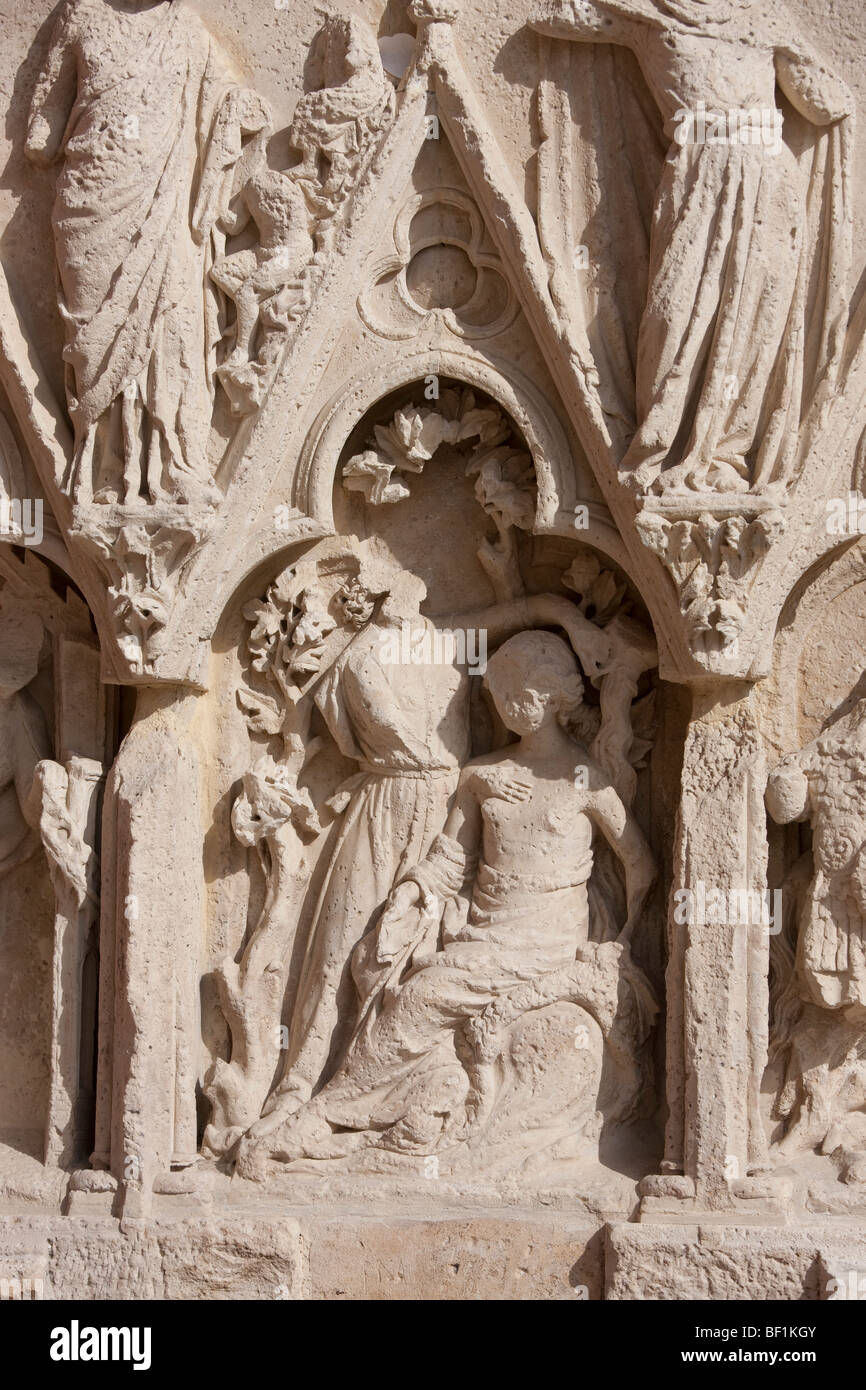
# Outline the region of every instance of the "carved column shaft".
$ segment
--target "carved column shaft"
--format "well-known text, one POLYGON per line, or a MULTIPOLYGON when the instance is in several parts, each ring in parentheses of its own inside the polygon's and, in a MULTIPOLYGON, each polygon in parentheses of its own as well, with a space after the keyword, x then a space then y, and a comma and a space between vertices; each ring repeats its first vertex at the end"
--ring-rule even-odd
MULTIPOLYGON (((45 1150, 45 1163, 66 1163, 81 1157, 92 1094, 92 1078, 85 1073, 84 1034, 94 1021, 87 1017, 85 966, 88 953, 94 946, 94 931, 99 903, 92 891, 83 901, 73 882, 54 871, 56 906, 52 971, 52 1011, 51 1076, 45 1150)), ((68 801, 72 824, 83 828, 86 847, 96 843, 100 790, 105 771, 101 763, 77 756, 68 764, 68 801)), ((88 878, 94 877, 88 864, 88 878)))
POLYGON ((769 941, 768 928, 740 911, 741 903, 765 901, 767 850, 763 794, 766 781, 765 755, 750 707, 749 687, 739 681, 697 691, 685 751, 673 870, 674 892, 669 921, 668 1010, 668 1059, 669 1113, 666 1141, 666 1167, 690 1178, 699 1205, 714 1208, 728 1206, 737 1183, 763 1164, 765 1144, 757 1108, 759 1088, 767 1051, 767 976, 769 941))
POLYGON ((155 1178, 172 1168, 192 1162, 196 1149, 195 1092, 200 1029, 196 976, 202 912, 200 876, 202 837, 199 804, 199 762, 191 729, 197 699, 182 687, 139 690, 134 723, 120 748, 108 786, 105 811, 100 1051, 95 1161, 107 1163, 122 1186, 124 1215, 146 1214, 155 1178))

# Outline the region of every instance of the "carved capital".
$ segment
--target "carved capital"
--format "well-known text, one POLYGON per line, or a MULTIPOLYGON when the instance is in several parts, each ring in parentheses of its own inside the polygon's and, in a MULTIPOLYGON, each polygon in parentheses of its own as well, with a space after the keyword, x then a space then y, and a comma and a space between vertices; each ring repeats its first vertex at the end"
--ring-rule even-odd
POLYGON ((182 523, 171 519, 126 520, 94 522, 73 532, 74 537, 88 550, 107 579, 111 614, 118 646, 133 675, 139 676, 151 672, 159 653, 161 636, 168 623, 180 590, 185 569, 202 543, 207 529, 203 519, 190 517, 182 523))
POLYGON ((785 527, 784 515, 775 507, 755 512, 728 509, 714 501, 707 510, 687 511, 684 507, 642 508, 635 525, 643 544, 661 558, 676 585, 680 609, 687 626, 690 649, 697 660, 712 670, 715 657, 736 658, 738 641, 746 623, 750 591, 763 558, 785 527))

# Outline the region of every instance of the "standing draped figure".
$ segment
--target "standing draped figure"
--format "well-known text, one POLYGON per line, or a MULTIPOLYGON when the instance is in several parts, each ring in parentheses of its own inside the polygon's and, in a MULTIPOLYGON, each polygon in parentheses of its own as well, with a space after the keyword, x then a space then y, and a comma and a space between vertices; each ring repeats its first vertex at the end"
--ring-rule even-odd
POLYGON ((585 53, 584 67, 572 74, 572 101, 581 136, 593 144, 594 178, 575 167, 575 239, 586 240, 590 269, 575 293, 584 299, 586 369, 614 434, 622 439, 621 479, 636 492, 700 491, 743 492, 784 484, 796 469, 798 444, 809 414, 832 389, 844 344, 850 253, 850 171, 853 99, 844 84, 812 57, 779 6, 740 0, 547 0, 531 22, 544 35, 614 48, 585 53), (638 77, 633 68, 616 65, 619 57, 635 59, 660 118, 668 155, 652 166, 659 176, 652 203, 620 213, 621 184, 639 189, 645 182, 652 113, 621 91, 638 77), (777 104, 777 87, 789 104, 785 113, 777 104))
POLYGON ((66 482, 79 500, 134 503, 141 498, 195 502, 214 498, 206 453, 212 401, 210 356, 219 334, 205 279, 213 258, 210 237, 219 217, 219 189, 229 186, 232 166, 241 154, 242 132, 266 124, 263 104, 233 84, 205 27, 181 1, 73 0, 60 13, 34 93, 26 149, 33 162, 48 164, 63 156, 52 213, 66 340, 67 397, 75 434, 75 453, 66 482))

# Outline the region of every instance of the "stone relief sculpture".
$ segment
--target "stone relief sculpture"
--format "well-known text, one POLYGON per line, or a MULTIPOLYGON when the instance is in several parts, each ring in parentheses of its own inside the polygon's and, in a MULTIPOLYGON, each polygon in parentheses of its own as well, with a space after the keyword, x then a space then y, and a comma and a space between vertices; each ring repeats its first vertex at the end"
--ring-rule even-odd
POLYGON ((74 784, 79 774, 88 770, 88 759, 79 759, 67 769, 51 759, 51 742, 43 713, 28 688, 36 677, 45 634, 44 624, 35 612, 19 613, 7 598, 0 612, 2 620, 3 660, 4 757, 2 791, 3 852, 0 856, 0 873, 7 874, 42 846, 48 858, 50 869, 72 892, 77 907, 82 906, 88 895, 94 897, 92 844, 86 843, 87 811, 76 805, 74 784))
POLYGON ((866 1182, 866 1132, 864 1128, 864 1006, 866 1002, 866 958, 863 935, 866 919, 861 868, 866 842, 863 777, 864 723, 866 704, 863 700, 808 746, 786 758, 770 777, 766 799, 771 816, 781 824, 808 819, 812 828, 811 868, 797 864, 787 887, 796 908, 796 955, 787 961, 787 979, 778 1008, 780 1031, 775 1047, 786 1056, 784 1085, 775 1105, 786 1125, 779 1147, 783 1158, 817 1147, 824 1153, 841 1155, 843 1176, 847 1182, 866 1182))
MULTIPOLYGON (((866 1261, 866 876, 863 526, 828 527, 863 481, 866 299, 850 243, 863 215, 853 136, 866 82, 836 31, 825 63, 788 14, 763 0, 542 0, 519 19, 498 0, 414 0, 355 12, 221 9, 186 0, 67 0, 54 15, 26 0, 0 85, 16 70, 5 124, 0 327, 0 959, 16 1009, 0 1009, 14 1063, 0 1105, 0 1274, 33 1248, 59 1296, 390 1297, 397 1285, 417 1296, 830 1297, 839 1275, 866 1261), (39 529, 24 527, 8 503, 40 504, 39 529), (32 1111, 38 1143, 18 1133, 32 1111)), ((854 27, 856 0, 835 0, 833 23, 854 27)))
MULTIPOLYGON (((251 220, 259 233, 256 247, 225 255, 212 267, 211 278, 235 304, 234 348, 216 372, 230 394, 243 378, 239 374, 257 357, 255 340, 265 314, 271 315, 271 328, 280 326, 273 316, 281 310, 271 302, 281 297, 285 301, 291 293, 296 305, 302 303, 302 275, 315 254, 309 213, 302 182, 290 175, 267 169, 264 142, 257 139, 254 144, 256 168, 239 172, 239 190, 221 224, 226 234, 239 234, 251 220)), ((283 309, 286 329, 290 307, 288 302, 283 309)))
POLYGON ((330 218, 347 198, 395 110, 394 90, 385 73, 380 52, 370 27, 358 17, 331 16, 325 21, 313 47, 310 60, 320 73, 317 89, 300 98, 290 130, 290 144, 301 152, 302 160, 295 172, 298 179, 311 183, 316 195, 322 201, 321 214, 330 218))
MULTIPOLYGON (((850 91, 798 39, 795 26, 778 6, 764 7, 751 0, 729 0, 711 7, 699 0, 655 4, 653 0, 552 0, 538 9, 531 23, 541 34, 585 43, 623 46, 634 52, 670 145, 653 198, 646 292, 631 367, 628 352, 616 352, 628 314, 604 303, 603 311, 621 319, 606 325, 607 357, 592 365, 604 407, 613 412, 634 401, 634 434, 618 464, 621 480, 637 493, 779 491, 795 470, 801 426, 818 398, 832 389, 843 352, 850 245, 848 205, 852 102, 850 91), (777 84, 795 112, 820 134, 799 151, 783 139, 783 115, 776 103, 777 84), (821 284, 820 307, 811 299, 814 282, 821 284)), ((626 140, 642 148, 641 111, 636 107, 626 140)), ((605 81, 590 68, 590 83, 605 81)))
MULTIPOLYGON (((444 821, 469 749, 469 675, 481 654, 468 663, 454 643, 454 632, 484 634, 485 650, 529 624, 559 624, 568 635, 590 679, 603 681, 616 649, 619 662, 626 632, 618 632, 614 642, 569 600, 555 595, 534 595, 433 622, 419 612, 426 593, 423 583, 380 553, 363 548, 357 575, 335 599, 345 615, 339 631, 321 596, 307 587, 309 571, 288 575, 265 606, 254 605, 253 647, 263 644, 283 699, 261 724, 262 700, 244 698, 257 728, 288 735, 285 759, 266 768, 266 799, 258 790, 262 773, 255 773, 256 795, 247 794, 235 809, 235 831, 243 836, 291 821, 300 835, 319 829, 313 807, 296 786, 304 760, 319 751, 318 738, 306 746, 313 703, 342 755, 359 768, 339 790, 330 808, 341 813, 339 832, 328 852, 328 864, 312 918, 288 1035, 283 1074, 267 1108, 296 1109, 332 1069, 345 1046, 359 1008, 359 981, 350 968, 352 955, 402 871, 425 854, 444 821), (400 643, 419 646, 441 642, 444 657, 440 663, 400 661, 400 643), (291 654, 287 659, 279 606, 303 593, 303 612, 291 626, 291 654), (296 678, 306 679, 302 692, 292 690, 286 666, 296 678), (328 632, 340 643, 325 654, 328 632)), ((265 915, 288 912, 272 875, 265 915)), ((209 1131, 208 1147, 217 1152, 228 1143, 238 1118, 222 1132, 209 1131)), ((265 1028, 260 1017, 246 1029, 272 1040, 278 1015, 265 1028)), ((226 1065, 218 1062, 210 1088, 225 1085, 226 1065)), ((244 1086, 244 1103, 262 1104, 265 1095, 250 1096, 244 1086)), ((261 1061, 273 1068, 273 1041, 261 1061)), ((235 980, 235 970, 227 962, 221 978, 235 980)), ((611 707, 625 692, 612 688, 611 707)))
POLYGON ((158 657, 173 603, 182 587, 185 565, 201 543, 207 528, 201 517, 167 523, 161 520, 128 521, 124 524, 93 519, 78 533, 83 549, 98 559, 107 580, 107 590, 119 648, 134 675, 147 675, 158 657))
POLYGON ((321 86, 300 98, 288 135, 288 146, 301 160, 286 173, 267 168, 263 136, 269 132, 261 102, 254 99, 250 129, 260 132, 238 163, 235 173, 235 194, 219 225, 228 236, 236 236, 251 219, 258 232, 257 247, 227 254, 211 268, 211 279, 235 302, 234 347, 217 372, 236 413, 245 414, 260 406, 286 344, 309 306, 334 242, 337 224, 394 113, 394 88, 385 72, 373 34, 362 18, 330 16, 319 31, 310 58, 321 86))
POLYGON ((773 541, 785 531, 784 516, 778 509, 770 509, 751 519, 738 515, 719 518, 704 512, 696 521, 683 518, 668 518, 651 511, 643 512, 637 524, 643 543, 664 559, 677 582, 680 608, 689 630, 693 651, 725 652, 736 645, 745 617, 749 590, 755 578, 756 562, 767 553, 773 541))
POLYGON ((267 1153, 283 1159, 342 1157, 370 1149, 427 1156, 467 1143, 493 1124, 500 1089, 509 1096, 497 1139, 530 1126, 528 1105, 539 1128, 570 1145, 598 1136, 597 1104, 604 1052, 609 1048, 619 1069, 615 1105, 624 1114, 636 1103, 641 1078, 636 1056, 656 1010, 649 984, 629 960, 628 944, 655 874, 642 834, 602 772, 560 727, 579 709, 582 687, 573 655, 563 640, 540 632, 511 637, 492 658, 485 678, 505 727, 520 736, 517 743, 463 767, 452 812, 424 858, 400 877, 370 942, 363 941, 353 957, 353 973, 367 996, 346 1059, 317 1096, 287 1121, 285 1105, 275 1106, 242 1143, 239 1166, 248 1176, 267 1153), (615 847, 627 874, 629 915, 617 943, 591 944, 586 884, 591 872, 593 827, 615 847), (589 770, 586 787, 575 783, 575 770, 582 756, 589 770), (574 1039, 586 1036, 585 1054, 574 1067, 574 1039), (437 949, 443 907, 455 909, 442 925, 442 950, 437 949), (549 1011, 561 1003, 573 1005, 552 1020, 549 1011), (533 1044, 544 1059, 528 1069, 533 1044))
POLYGON ((866 842, 866 830, 860 836, 862 808, 860 755, 866 706, 861 701, 857 708, 815 742, 787 759, 774 771, 769 781, 768 804, 772 817, 781 823, 808 818, 812 823, 815 866, 799 940, 799 971, 811 1001, 825 1008, 839 1009, 866 1004, 866 948, 862 939, 863 907, 859 885, 861 849, 866 842))
POLYGON ((83 501, 136 503, 140 498, 195 503, 214 499, 206 451, 213 393, 208 371, 216 333, 215 308, 208 313, 205 279, 213 253, 209 238, 219 213, 211 198, 198 199, 209 187, 214 165, 225 175, 227 143, 240 153, 240 138, 231 139, 230 128, 241 123, 244 98, 202 24, 180 0, 115 6, 104 0, 72 0, 61 13, 34 96, 26 148, 33 162, 61 161, 53 220, 67 340, 68 403, 75 430, 75 457, 65 484, 83 501))
POLYGON ((224 492, 214 477, 226 442, 212 430, 219 382, 236 416, 259 409, 293 334, 309 308, 332 250, 336 228, 350 216, 351 198, 394 114, 395 92, 369 27, 361 19, 330 15, 316 36, 309 62, 318 84, 299 101, 287 142, 298 164, 286 172, 267 167, 267 142, 273 131, 273 113, 259 94, 238 84, 213 38, 183 0, 115 5, 108 0, 70 0, 57 21, 33 97, 25 152, 39 166, 61 161, 52 219, 61 294, 67 403, 75 438, 56 480, 78 506, 73 540, 107 585, 121 658, 136 677, 150 674, 162 653, 164 633, 224 492))
POLYGON ((86 666, 78 617, 50 592, 21 594, 15 566, 0 564, 0 677, 3 758, 0 780, 0 876, 7 880, 40 850, 44 852, 54 892, 55 909, 52 969, 51 1062, 44 1151, 48 1163, 82 1158, 90 1085, 82 1058, 82 1023, 87 1014, 82 994, 86 955, 95 946, 99 906, 98 807, 104 768, 96 749, 81 741, 81 712, 67 693, 65 711, 59 691, 66 691, 71 656, 78 654, 82 682, 86 666), (41 666, 53 665, 56 734, 50 730, 44 706, 34 693, 41 666))

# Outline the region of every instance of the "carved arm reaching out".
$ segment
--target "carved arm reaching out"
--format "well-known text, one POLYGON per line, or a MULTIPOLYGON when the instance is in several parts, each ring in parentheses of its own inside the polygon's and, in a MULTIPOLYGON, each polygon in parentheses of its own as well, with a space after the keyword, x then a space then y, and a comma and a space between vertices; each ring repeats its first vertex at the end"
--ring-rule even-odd
POLYGON ((588 678, 594 682, 602 676, 609 666, 613 649, 611 641, 600 628, 586 618, 570 600, 553 594, 527 596, 490 607, 435 620, 440 626, 486 630, 489 643, 497 645, 519 632, 530 628, 559 626, 564 630, 588 678))
POLYGON ((602 833, 623 866, 626 882, 627 915, 625 924, 617 940, 627 943, 633 934, 656 875, 655 863, 640 827, 612 786, 607 784, 591 795, 586 806, 586 813, 602 833))

